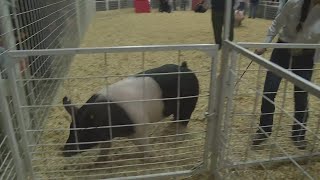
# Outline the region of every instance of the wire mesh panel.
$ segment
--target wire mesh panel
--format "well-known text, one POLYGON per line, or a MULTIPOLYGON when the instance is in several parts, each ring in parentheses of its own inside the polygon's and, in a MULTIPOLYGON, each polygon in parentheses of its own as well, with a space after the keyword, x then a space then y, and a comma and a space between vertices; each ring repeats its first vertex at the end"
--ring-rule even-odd
MULTIPOLYGON (((2 25, 1 32, 1 39, 3 43, 3 47, 7 49, 41 49, 64 48, 77 47, 95 11, 93 1, 75 0, 47 1, 39 1, 35 0, 29 1, 16 0, 14 1, 6 2, 5 6, 1 6, 3 9, 2 13, 3 15, 0 20, 2 25)), ((23 58, 17 66, 21 71, 19 75, 29 78, 51 78, 60 76, 66 72, 73 55, 56 58, 52 56, 36 56, 23 58)), ((55 92, 59 85, 59 81, 49 80, 40 82, 25 82, 21 85, 26 95, 25 99, 27 103, 43 103, 44 100, 47 103, 51 102, 55 92)), ((31 122, 26 122, 26 125, 35 128, 40 127, 42 122, 38 120, 45 118, 47 108, 40 111, 35 112, 30 116, 31 122)))
POLYGON ((106 11, 107 10, 106 1, 102 0, 97 0, 96 3, 96 11, 106 11))
MULTIPOLYGON (((300 68, 304 66, 296 66, 297 62, 291 59, 289 67, 289 71, 283 70, 284 74, 278 74, 281 70, 271 69, 276 66, 264 59, 256 60, 257 56, 253 53, 239 46, 232 45, 234 50, 231 60, 225 71, 225 88, 230 90, 226 94, 225 106, 223 107, 220 136, 218 141, 220 145, 219 152, 219 175, 225 179, 246 179, 259 176, 268 179, 317 179, 319 176, 320 165, 319 160, 320 151, 319 146, 319 140, 320 136, 319 131, 319 98, 318 73, 319 65, 315 64, 313 69, 300 68), (312 82, 307 85, 300 85, 297 77, 291 78, 285 74, 290 71, 302 75, 313 72, 313 77, 312 82), (276 87, 276 81, 281 77, 282 80, 274 102, 272 98, 275 94, 267 89, 271 87, 276 87), (302 96, 306 97, 309 92, 307 108, 300 107, 306 105, 301 101, 302 96), (267 70, 278 75, 270 79, 271 76, 265 81, 267 70), (273 105, 275 106, 274 112, 266 112, 265 108, 270 106, 271 110, 273 105), (260 137, 261 142, 257 143, 257 137, 260 137), (259 128, 259 118, 262 123, 259 128), (271 132, 267 129, 273 128, 271 132)), ((256 47, 250 44, 246 47, 256 47)), ((270 52, 265 57, 269 59, 270 52)), ((302 84, 308 82, 302 79, 302 84)), ((284 46, 281 48, 289 48, 284 46)))
POLYGON ((0 137, 0 178, 3 179, 15 179, 16 177, 16 172, 14 164, 15 164, 13 158, 12 159, 12 154, 8 148, 7 143, 7 136, 5 135, 1 132, 0 137))
MULTIPOLYGON (((15 165, 16 162, 14 161, 12 152, 9 147, 8 144, 8 136, 7 134, 3 132, 4 128, 3 123, 1 123, 0 134, 0 179, 11 179, 15 178, 16 174, 15 165)), ((3 87, 4 84, 2 79, 6 78, 7 77, 6 74, 5 69, 2 65, 2 69, 0 71, 1 77, 0 82, 1 86, 3 87)), ((0 122, 2 122, 4 121, 3 108, 1 108, 3 105, 0 106, 0 122)), ((5 92, 4 93, 3 88, 1 88, 0 93, 1 91, 2 97, 5 92)), ((12 119, 12 121, 15 121, 15 119, 12 119)), ((14 118, 14 114, 11 113, 13 116, 14 118)))
POLYGON ((266 1, 260 1, 259 4, 257 11, 257 17, 263 18, 265 19, 269 19, 273 20, 276 17, 278 9, 279 3, 280 2, 270 1, 272 0, 268 0, 266 1))
POLYGON ((74 49, 46 51, 9 52, 13 56, 33 56, 48 55, 53 56, 57 59, 70 54, 78 53, 74 58, 67 75, 61 74, 51 78, 27 78, 17 79, 17 82, 23 82, 60 81, 62 85, 58 90, 56 96, 49 94, 54 97, 54 103, 46 102, 44 98, 31 104, 21 104, 20 108, 23 112, 32 114, 43 109, 48 109, 47 117, 44 122, 44 126, 39 128, 25 127, 24 132, 40 137, 37 143, 28 140, 28 150, 31 154, 32 164, 32 169, 36 178, 43 179, 62 179, 66 178, 87 179, 131 177, 139 178, 157 176, 173 176, 189 174, 207 159, 205 150, 207 122, 205 120, 205 113, 208 109, 210 87, 215 83, 215 77, 212 58, 216 56, 216 46, 210 45, 184 45, 180 46, 156 46, 74 49), (105 95, 108 100, 99 101, 96 96, 105 95), (149 69, 160 67, 155 73, 149 69), (81 117, 92 110, 88 117, 81 117), (168 91, 164 88, 174 88, 174 91, 168 91), (174 71, 169 70, 173 67, 179 68, 174 71), (186 66, 192 71, 183 70, 186 66), (197 79, 197 83, 193 77, 193 73, 197 79), (138 91, 139 98, 134 95, 138 91), (168 118, 161 121, 163 116, 168 118), (197 94, 197 85, 200 89, 197 94), (153 79, 159 84, 154 84, 153 79), (121 92, 127 92, 120 96, 121 92), (186 81, 185 77, 191 78, 186 81), (139 78, 145 79, 140 82, 139 78), (169 86, 168 82, 174 83, 169 86))
MULTIPOLYGON (((22 138, 23 137, 19 128, 18 127, 17 112, 13 110, 15 107, 13 102, 13 98, 9 95, 11 90, 8 86, 8 79, 9 75, 8 68, 2 64, 0 71, 0 128, 0 179, 13 179, 25 177, 29 177, 25 173, 26 170, 25 167, 26 166, 25 161, 28 160, 28 152, 23 152, 24 146, 25 148, 22 138)), ((5 58, 3 58, 4 54, 2 53, 0 56, 0 61, 4 62, 5 58)))

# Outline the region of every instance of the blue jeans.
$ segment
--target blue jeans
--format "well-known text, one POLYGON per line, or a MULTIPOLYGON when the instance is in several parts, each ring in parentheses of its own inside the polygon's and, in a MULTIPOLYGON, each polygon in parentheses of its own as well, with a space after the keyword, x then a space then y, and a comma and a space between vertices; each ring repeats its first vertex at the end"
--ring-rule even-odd
MULTIPOLYGON (((307 80, 310 80, 312 76, 314 63, 313 61, 315 50, 309 50, 308 51, 298 56, 293 56, 291 68, 294 69, 292 72, 307 80)), ((293 116, 301 123, 306 125, 308 114, 307 105, 308 107, 308 93, 303 90, 297 86, 294 86, 295 115, 293 116)), ((275 110, 274 104, 269 102, 266 98, 263 98, 261 107, 260 126, 265 132, 271 134, 273 122, 273 114, 275 110)), ((268 71, 265 79, 264 88, 263 92, 265 96, 273 102, 276 96, 282 78, 269 71, 268 71)), ((289 49, 274 49, 271 56, 271 62, 272 62, 288 70, 291 56, 289 49)), ((304 139, 305 133, 305 129, 295 121, 292 127, 292 136, 295 137, 300 136, 299 138, 300 140, 304 139)), ((281 44, 281 41, 277 42, 281 44)))
POLYGON ((256 11, 258 7, 259 3, 258 2, 256 3, 250 3, 249 10, 249 17, 255 18, 256 16, 256 11))

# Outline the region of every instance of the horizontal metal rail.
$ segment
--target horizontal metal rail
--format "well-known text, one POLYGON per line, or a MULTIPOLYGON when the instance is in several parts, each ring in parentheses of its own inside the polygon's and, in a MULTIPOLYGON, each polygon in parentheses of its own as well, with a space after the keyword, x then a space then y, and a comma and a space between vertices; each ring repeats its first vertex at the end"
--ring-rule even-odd
MULTIPOLYGON (((267 69, 268 69, 277 75, 286 79, 292 83, 293 83, 302 89, 319 98, 320 98, 320 88, 318 85, 311 83, 313 82, 308 81, 297 75, 285 69, 278 65, 271 62, 260 56, 237 44, 230 41, 224 41, 227 46, 240 53, 244 56, 252 60, 267 69)), ((304 45, 292 44, 292 48, 307 48, 308 46, 309 45, 304 45)), ((320 48, 320 45, 317 45, 318 48, 320 48)), ((260 47, 264 47, 266 46, 262 46, 260 47)), ((267 44, 262 44, 265 45, 267 44)), ((308 47, 311 48, 313 47, 308 47)))
POLYGON ((185 44, 181 45, 158 45, 136 46, 129 46, 109 47, 105 47, 83 48, 72 48, 56 49, 52 49, 30 50, 12 50, 7 53, 12 57, 25 57, 29 56, 52 55, 62 55, 85 54, 108 53, 132 52, 153 51, 167 51, 190 50, 209 50, 218 49, 218 46, 213 44, 185 44))
MULTIPOLYGON (((311 157, 312 158, 318 158, 320 157, 320 152, 318 152, 316 153, 303 155, 299 155, 287 157, 276 157, 263 160, 256 160, 244 162, 236 162, 232 164, 225 166, 228 168, 236 168, 234 167, 241 168, 246 168, 256 166, 258 166, 262 164, 267 164, 271 162, 274 163, 292 163, 292 159, 298 162, 309 161, 311 157)), ((316 159, 318 160, 320 159, 316 159)))
POLYGON ((295 48, 312 49, 320 49, 320 44, 311 44, 293 43, 262 43, 244 42, 238 42, 236 44, 245 48, 289 48, 287 49, 295 48))

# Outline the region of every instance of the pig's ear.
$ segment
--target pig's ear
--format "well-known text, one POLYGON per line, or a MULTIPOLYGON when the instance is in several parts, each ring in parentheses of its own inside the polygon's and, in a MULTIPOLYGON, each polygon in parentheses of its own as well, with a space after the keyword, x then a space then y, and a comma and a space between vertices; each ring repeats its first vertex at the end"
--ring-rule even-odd
POLYGON ((65 96, 63 99, 63 103, 65 110, 71 115, 69 116, 73 116, 77 114, 78 112, 78 108, 73 105, 71 105, 71 100, 67 97, 65 96))
POLYGON ((93 94, 95 95, 92 95, 80 109, 81 112, 84 111, 88 110, 86 109, 92 106, 92 104, 87 104, 90 103, 96 103, 99 95, 97 94, 93 94))
POLYGON ((92 95, 89 99, 88 99, 86 103, 95 103, 96 102, 99 95, 97 94, 92 95))
POLYGON ((88 108, 92 106, 93 105, 89 103, 95 103, 98 98, 99 95, 97 94, 95 94, 91 96, 86 102, 79 110, 79 113, 82 114, 82 115, 87 113, 88 109, 88 108))

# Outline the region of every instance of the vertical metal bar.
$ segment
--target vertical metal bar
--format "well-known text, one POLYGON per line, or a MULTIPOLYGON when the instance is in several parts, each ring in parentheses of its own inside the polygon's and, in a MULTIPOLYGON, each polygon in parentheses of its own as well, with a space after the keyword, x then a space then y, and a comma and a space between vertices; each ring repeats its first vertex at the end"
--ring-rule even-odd
POLYGON ((230 37, 229 37, 231 29, 231 16, 233 7, 232 6, 232 0, 226 0, 225 3, 225 9, 224 30, 223 39, 225 40, 229 40, 230 37))
POLYGON ((216 96, 217 98, 214 105, 214 115, 213 120, 214 118, 215 122, 213 129, 213 134, 214 138, 210 148, 211 148, 212 151, 210 163, 210 170, 213 176, 217 178, 219 177, 217 172, 219 168, 218 165, 218 161, 220 148, 219 141, 220 134, 221 122, 223 119, 224 106, 225 92, 226 83, 228 70, 229 58, 229 48, 225 46, 222 50, 221 63, 220 70, 221 72, 219 76, 218 83, 217 87, 219 87, 216 92, 216 96))
POLYGON ((261 89, 260 83, 259 81, 262 76, 262 69, 261 65, 257 65, 259 66, 258 68, 258 72, 256 84, 255 102, 254 103, 252 114, 256 115, 257 114, 257 110, 258 104, 260 97, 260 92, 259 92, 261 89))
POLYGON ((264 11, 263 18, 266 19, 267 17, 267 5, 266 4, 262 4, 260 5, 264 7, 264 11))
MULTIPOLYGON (((6 48, 7 46, 7 49, 11 49, 15 50, 16 48, 16 39, 14 35, 14 30, 12 22, 10 17, 11 17, 9 10, 10 8, 10 2, 0 1, 0 17, 5 17, 8 19, 0 21, 0 27, 3 32, 6 32, 6 35, 4 37, 4 43, 6 48)), ((22 103, 26 103, 26 98, 25 92, 23 88, 20 88, 18 92, 21 97, 25 97, 22 99, 22 103)), ((17 64, 13 64, 11 70, 14 71, 20 72, 20 67, 18 63, 17 64)), ((29 116, 28 114, 24 114, 25 120, 28 124, 30 121, 29 116)), ((15 6, 13 6, 13 10, 15 13, 15 6)), ((11 1, 11 5, 13 3, 15 3, 15 1, 11 1)), ((17 74, 20 76, 21 78, 21 74, 17 74)), ((13 14, 16 16, 16 13, 13 14)))
POLYGON ((121 8, 121 4, 120 0, 118 0, 118 7, 119 11, 121 8))
MULTIPOLYGON (((21 36, 21 28, 20 30, 19 20, 17 14, 16 8, 17 8, 14 3, 16 2, 13 0, 11 0, 11 2, 13 5, 13 21, 12 23, 16 24, 15 25, 18 36, 18 45, 19 49, 22 49, 26 48, 22 46, 22 42, 24 41, 21 36)), ((33 103, 35 99, 34 94, 32 90, 31 84, 29 83, 26 84, 27 88, 25 93, 29 96, 29 100, 30 98, 31 103, 33 103), (30 97, 28 93, 32 94, 30 95, 30 97)), ((24 74, 26 78, 29 78, 30 76, 30 72, 27 70, 26 69, 24 74)), ((29 120, 27 121, 26 122, 26 127, 29 127, 31 122, 29 120)), ((23 61, 27 61, 28 57, 24 59, 23 60, 23 61)), ((24 15, 19 15, 22 16, 24 15)))
MULTIPOLYGON (((230 66, 228 69, 230 69, 230 71, 228 71, 227 85, 225 89, 227 89, 227 101, 225 115, 223 120, 224 124, 224 128, 223 128, 225 136, 224 143, 229 144, 229 140, 228 137, 231 137, 232 132, 231 131, 232 130, 231 126, 233 118, 233 115, 231 120, 230 118, 230 114, 234 105, 233 100, 234 96, 235 82, 235 75, 232 74, 232 70, 234 73, 237 65, 237 61, 239 58, 236 51, 233 50, 231 55, 231 59, 230 66)), ((229 150, 225 155, 225 149, 223 148, 220 153, 221 153, 222 156, 227 157, 229 150)))
MULTIPOLYGON (((144 101, 140 102, 142 103, 142 107, 145 107, 145 99, 146 101, 145 92, 146 85, 145 82, 146 78, 144 76, 143 78, 143 82, 142 99, 144 101)), ((145 73, 145 51, 143 51, 142 54, 142 71, 144 75, 145 73)), ((149 145, 150 141, 148 139, 148 144, 143 144, 143 149, 146 150, 146 149, 148 150, 150 146, 149 145)), ((146 122, 145 119, 146 118, 144 114, 145 114, 144 108, 142 108, 141 111, 142 111, 141 113, 143 114, 142 119, 143 117, 142 122, 146 122)), ((144 150, 143 155, 143 159, 145 160, 146 158, 146 154, 144 150)), ((148 129, 148 125, 144 125, 146 124, 142 125, 146 129, 148 129)), ((148 138, 145 135, 147 134, 144 134, 143 138, 148 138)), ((145 161, 142 162, 145 164, 145 161)))
POLYGON ((0 121, 2 129, 5 133, 7 136, 8 144, 12 153, 13 158, 15 162, 15 165, 18 176, 18 179, 21 180, 25 179, 26 175, 25 174, 25 168, 20 155, 19 150, 19 146, 17 140, 12 122, 12 118, 10 114, 9 105, 5 96, 5 93, 2 93, 5 91, 4 86, 0 86, 0 106, 2 118, 2 120, 0 121))
POLYGON ((205 168, 207 168, 209 167, 209 163, 208 158, 211 154, 210 155, 209 151, 212 146, 211 143, 213 142, 214 134, 211 132, 214 132, 210 129, 213 129, 215 124, 214 117, 214 103, 216 102, 216 98, 217 84, 217 69, 216 69, 218 62, 218 51, 217 49, 213 49, 212 52, 209 52, 207 53, 211 54, 211 69, 210 80, 210 90, 208 106, 208 114, 206 115, 207 117, 208 123, 206 129, 206 139, 205 143, 204 160, 203 159, 205 168))
MULTIPOLYGON (((109 140, 111 144, 113 140, 113 138, 112 125, 113 127, 112 120, 111 107, 110 107, 111 105, 109 99, 107 102, 108 122, 108 124, 110 129, 109 134, 110 139, 109 140)), ((106 53, 104 53, 105 69, 107 73, 108 74, 110 73, 109 68, 108 58, 108 54, 106 53)), ((106 83, 106 93, 108 97, 112 96, 112 95, 109 91, 108 93, 109 80, 108 75, 107 75, 105 79, 106 83)), ((111 156, 111 160, 114 161, 114 156, 111 156)))
POLYGON ((75 1, 76 17, 78 32, 79 43, 82 39, 83 35, 83 33, 81 27, 82 27, 82 23, 80 22, 81 20, 81 16, 80 16, 81 14, 80 9, 79 0, 73 0, 75 1))
POLYGON ((25 130, 26 130, 25 123, 25 118, 28 118, 28 116, 26 117, 22 111, 21 106, 21 98, 23 98, 26 96, 21 96, 20 90, 24 88, 23 87, 17 88, 17 84, 21 85, 21 83, 17 83, 16 78, 15 64, 13 60, 9 58, 8 63, 8 67, 10 67, 8 70, 8 77, 9 83, 13 96, 13 102, 15 110, 17 114, 18 123, 20 128, 19 128, 21 135, 22 146, 24 153, 24 159, 25 169, 27 173, 28 171, 28 175, 32 180, 33 178, 33 172, 32 168, 31 159, 28 147, 28 135, 25 130))
MULTIPOLYGON (((180 108, 181 88, 181 50, 179 50, 178 53, 178 58, 177 56, 178 63, 177 61, 178 66, 178 70, 177 87, 177 110, 176 115, 177 113, 176 119, 177 123, 176 124, 176 134, 175 138, 176 142, 177 142, 179 138, 177 137, 183 137, 183 135, 181 135, 182 130, 181 132, 179 129, 181 125, 179 125, 179 121, 181 120, 180 113, 180 108)), ((177 143, 175 143, 175 148, 178 148, 177 147, 177 143)), ((176 149, 176 154, 178 154, 178 150, 176 149)), ((178 166, 178 161, 177 163, 176 161, 176 166, 178 166)), ((178 167, 177 167, 176 171, 179 171, 178 167)), ((185 120, 184 118, 183 120, 185 120)))
POLYGON ((108 12, 109 8, 109 0, 105 0, 106 5, 106 9, 108 12))
MULTIPOLYGON (((11 4, 13 4, 13 9, 12 7, 14 22, 16 27, 16 31, 20 34, 21 29, 20 27, 20 23, 22 25, 23 25, 21 21, 19 24, 19 19, 17 15, 17 9, 16 11, 15 1, 13 0, 11 0, 11 4)), ((29 93, 23 88, 20 88, 19 91, 20 96, 23 97, 21 100, 23 104, 27 104, 27 95, 25 94, 29 93)), ((33 126, 28 113, 27 115, 26 113, 24 114, 26 126, 24 127, 28 127, 33 126)), ((24 48, 26 49, 31 48, 31 44, 29 47, 24 47, 22 43, 21 45, 22 41, 23 43, 22 39, 18 39, 19 44, 19 48, 23 49, 24 48)), ((16 72, 20 72, 20 66, 18 62, 15 66, 16 72)), ((20 17, 20 20, 26 22, 27 22, 25 13, 20 15, 21 16, 25 19, 22 20, 20 17)), ((25 8, 25 6, 23 4, 22 6, 23 7, 19 7, 20 11, 18 11, 19 13, 23 13, 23 8, 25 8)), ((24 86, 24 82, 20 82, 18 83, 22 86, 24 86)), ((17 75, 21 78, 22 76, 21 72, 17 75)), ((27 76, 28 72, 25 72, 26 76, 27 76)), ((31 140, 32 136, 32 134, 30 138, 31 140)), ((31 98, 34 98, 32 95, 31 98)), ((32 93, 33 91, 29 92, 32 93)), ((25 34, 27 34, 26 31, 25 34)), ((30 42, 29 40, 28 42, 30 42)), ((24 43, 26 43, 25 41, 24 43)), ((31 88, 30 86, 29 88, 31 88)), ((21 6, 21 3, 20 5, 21 6)))
POLYGON ((12 24, 11 22, 9 9, 10 9, 9 3, 5 1, 0 1, 0 17, 2 17, 2 19, 0 22, 0 28, 3 33, 7 33, 1 38, 3 39, 4 47, 6 47, 6 49, 15 49, 15 39, 12 24))
MULTIPOLYGON (((97 9, 95 1, 89 1, 90 2, 92 2, 87 5, 88 9, 89 10, 85 12, 90 12, 90 16, 87 20, 86 24, 86 28, 85 31, 86 31, 89 25, 93 20, 94 16, 96 13, 96 9, 97 9)), ((88 3, 88 1, 87 1, 85 0, 86 3, 88 3)))

